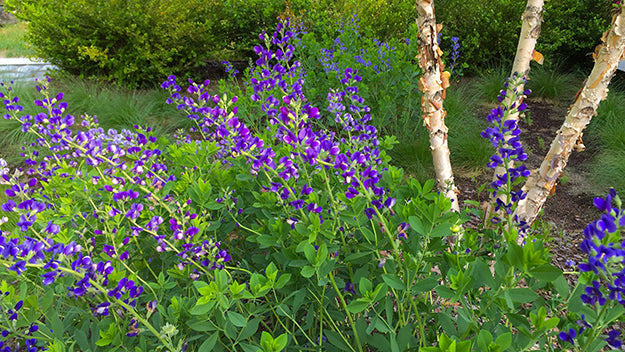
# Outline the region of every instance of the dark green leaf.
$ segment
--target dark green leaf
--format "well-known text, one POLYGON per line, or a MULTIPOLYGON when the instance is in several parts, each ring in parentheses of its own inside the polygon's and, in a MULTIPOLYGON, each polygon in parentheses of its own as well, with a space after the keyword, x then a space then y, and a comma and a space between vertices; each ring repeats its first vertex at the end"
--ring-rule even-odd
POLYGON ((489 346, 493 340, 493 337, 491 333, 485 330, 480 330, 477 340, 477 344, 480 349, 485 352, 489 352, 489 346))
POLYGON ((240 313, 232 311, 227 311, 227 316, 229 320, 234 326, 239 327, 243 327, 246 325, 247 321, 240 313))
POLYGON ((570 291, 570 287, 564 276, 560 276, 554 280, 553 283, 555 289, 562 299, 567 299, 569 296, 570 291))
POLYGON ((358 299, 353 301, 348 304, 347 309, 349 312, 355 314, 355 313, 359 313, 366 309, 370 302, 361 298, 358 299))
POLYGON ((495 343, 500 346, 502 351, 504 351, 510 347, 512 343, 512 335, 509 331, 500 335, 496 338, 495 343))
POLYGON ((212 323, 207 320, 194 318, 186 321, 186 325, 191 329, 195 331, 201 332, 214 331, 216 328, 213 323, 212 323))
POLYGON ((308 266, 304 266, 301 270, 301 275, 306 278, 308 278, 312 277, 315 273, 315 268, 311 267, 313 266, 306 265, 308 266))
POLYGON ((448 287, 446 286, 441 286, 443 285, 436 287, 435 290, 440 297, 446 299, 454 299, 456 295, 454 291, 448 287))
POLYGON ((412 286, 412 290, 410 291, 414 294, 417 294, 430 291, 431 290, 438 286, 438 280, 434 277, 427 277, 427 278, 419 280, 412 286))
POLYGON ((555 281, 558 277, 562 276, 562 271, 556 267, 550 264, 544 264, 530 270, 529 272, 531 276, 539 280, 546 282, 550 282, 555 281))
POLYGON ((422 236, 427 234, 430 232, 429 231, 425 229, 421 220, 421 219, 415 216, 410 216, 409 218, 409 222, 410 228, 414 230, 418 234, 422 236))
POLYGON ((342 351, 352 351, 352 348, 348 345, 346 343, 337 332, 328 330, 325 333, 329 343, 336 348, 342 351))
POLYGON ((358 288, 362 296, 365 296, 367 292, 373 291, 372 290, 373 288, 372 283, 368 278, 364 277, 362 277, 359 282, 358 288))
POLYGON ((528 288, 513 288, 508 291, 510 297, 514 303, 527 303, 532 302, 539 297, 535 292, 528 288))
POLYGON ((256 352, 260 351, 260 348, 257 346, 251 344, 245 343, 240 343, 239 345, 244 352, 256 352))
POLYGON ((259 323, 261 319, 257 317, 258 318, 251 319, 241 331, 238 339, 240 340, 244 340, 250 337, 256 333, 258 329, 259 323))
POLYGON ((197 304, 192 308, 189 311, 190 314, 195 315, 202 315, 207 313, 214 307, 215 303, 215 301, 214 300, 204 304, 197 304))
POLYGON ((215 332, 207 339, 202 343, 198 349, 198 352, 208 352, 212 351, 217 341, 219 336, 219 332, 215 332))

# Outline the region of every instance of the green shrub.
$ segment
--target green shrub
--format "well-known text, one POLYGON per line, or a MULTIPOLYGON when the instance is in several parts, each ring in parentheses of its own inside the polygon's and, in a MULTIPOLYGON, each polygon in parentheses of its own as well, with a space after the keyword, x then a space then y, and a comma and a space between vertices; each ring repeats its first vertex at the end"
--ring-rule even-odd
MULTIPOLYGON (((209 19, 206 24, 210 29, 209 34, 214 37, 215 47, 219 55, 218 59, 240 59, 257 58, 252 48, 259 43, 259 35, 262 31, 275 28, 279 16, 284 15, 285 7, 285 0, 227 0, 222 2, 213 0, 214 5, 209 7, 209 19)), ((300 7, 294 6, 296 12, 300 7)))
POLYGON ((600 42, 603 32, 607 30, 610 24, 611 14, 611 5, 604 1, 580 0, 567 0, 563 1, 551 1, 545 2, 541 35, 537 45, 537 50, 544 54, 547 61, 572 69, 586 68, 593 63, 592 53, 600 42))
MULTIPOLYGON (((411 0, 366 0, 362 1, 352 0, 300 0, 296 2, 301 9, 305 9, 304 13, 307 20, 306 25, 315 27, 316 32, 320 32, 320 23, 332 24, 346 21, 355 15, 361 20, 361 30, 368 31, 375 37, 381 40, 388 40, 392 38, 401 38, 406 35, 410 24, 414 23, 417 17, 415 2, 411 0)), ((324 26, 333 30, 337 26, 324 26)))
POLYGON ((437 3, 436 12, 437 21, 443 24, 442 35, 447 36, 455 35, 459 37, 463 50, 463 55, 471 70, 495 64, 504 64, 512 61, 514 57, 521 25, 520 17, 524 9, 524 2, 508 0, 451 0, 437 3))
POLYGON ((266 26, 273 27, 283 6, 281 1, 274 1, 268 6, 258 1, 231 0, 220 4, 214 1, 193 0, 189 1, 159 0, 136 1, 124 0, 65 1, 54 0, 34 1, 21 1, 9 0, 6 5, 22 19, 30 22, 28 41, 34 46, 38 56, 48 60, 69 73, 86 77, 99 77, 129 86, 143 86, 161 80, 169 74, 185 75, 193 68, 200 66, 215 53, 223 55, 226 51, 233 57, 240 56, 237 51, 241 45, 248 46, 266 26))
MULTIPOLYGON (((515 54, 521 27, 521 18, 525 5, 525 1, 499 0, 450 0, 437 3, 436 11, 437 21, 443 23, 443 36, 457 35, 461 39, 464 57, 472 70, 494 65, 506 65, 511 63, 515 54)), ((560 62, 568 68, 578 68, 587 65, 592 59, 591 53, 599 42, 602 34, 609 26, 610 6, 606 2, 586 0, 562 0, 545 2, 540 38, 536 49, 545 55, 547 65, 560 62)))

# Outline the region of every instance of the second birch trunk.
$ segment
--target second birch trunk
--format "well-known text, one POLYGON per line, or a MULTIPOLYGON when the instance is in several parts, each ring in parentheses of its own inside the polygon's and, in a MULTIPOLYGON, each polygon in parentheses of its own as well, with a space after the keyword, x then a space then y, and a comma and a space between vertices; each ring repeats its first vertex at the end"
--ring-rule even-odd
POLYGON ((570 108, 562 127, 558 130, 549 150, 538 170, 533 171, 523 187, 523 191, 527 193, 527 197, 519 203, 515 213, 522 220, 531 225, 549 195, 554 191, 557 180, 562 173, 571 153, 574 148, 584 148, 581 142, 582 132, 596 113, 599 103, 607 97, 608 85, 616 70, 619 62, 624 57, 625 47, 625 2, 621 2, 620 13, 614 16, 611 27, 602 37, 603 43, 597 47, 594 55, 595 61, 594 68, 570 108))

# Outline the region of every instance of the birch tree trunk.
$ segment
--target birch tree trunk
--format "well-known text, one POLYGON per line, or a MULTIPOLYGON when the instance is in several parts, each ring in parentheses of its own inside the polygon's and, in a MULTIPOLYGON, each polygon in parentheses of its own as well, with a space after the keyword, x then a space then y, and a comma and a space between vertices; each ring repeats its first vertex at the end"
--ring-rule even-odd
POLYGON ((606 98, 609 82, 614 75, 619 62, 625 53, 625 2, 621 2, 619 13, 613 17, 611 28, 602 37, 602 43, 596 48, 594 56, 595 64, 593 69, 569 110, 564 123, 557 133, 546 156, 538 170, 534 170, 522 189, 528 196, 520 202, 515 213, 519 218, 529 224, 533 222, 548 196, 553 192, 558 178, 562 172, 574 147, 583 148, 581 142, 582 132, 595 114, 600 101, 606 98))
POLYGON ((445 123, 446 112, 443 107, 446 89, 449 85, 449 73, 444 71, 444 65, 441 58, 442 52, 438 45, 437 36, 441 26, 436 24, 434 9, 434 0, 416 0, 418 15, 417 22, 419 30, 418 43, 418 56, 419 65, 422 70, 422 76, 419 82, 419 87, 423 93, 422 100, 422 107, 424 123, 429 132, 430 144, 437 182, 438 189, 452 202, 452 210, 459 211, 459 206, 457 196, 458 191, 454 183, 453 174, 450 159, 450 152, 448 146, 448 129, 445 123))
MULTIPOLYGON (((540 33, 544 0, 528 0, 526 8, 522 16, 522 26, 516 53, 510 76, 510 81, 515 75, 528 79, 528 75, 530 70, 530 63, 534 56, 536 43, 540 33)), ((503 106, 511 106, 513 95, 518 97, 514 103, 518 107, 523 99, 523 95, 515 95, 512 90, 515 88, 520 92, 524 92, 524 83, 520 80, 521 84, 516 87, 509 85, 504 99, 501 104, 503 106)), ((508 169, 514 167, 513 160, 502 166, 496 168, 493 180, 496 180, 498 176, 505 174, 508 169)), ((519 121, 519 111, 508 115, 507 120, 519 121)))

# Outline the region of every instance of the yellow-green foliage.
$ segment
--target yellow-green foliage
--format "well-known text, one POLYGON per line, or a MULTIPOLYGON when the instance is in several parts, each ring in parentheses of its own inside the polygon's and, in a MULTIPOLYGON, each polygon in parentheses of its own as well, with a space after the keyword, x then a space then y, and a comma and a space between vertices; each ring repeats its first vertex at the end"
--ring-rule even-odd
POLYGON ((33 53, 31 49, 26 46, 24 39, 27 29, 27 23, 20 23, 10 24, 0 28, 0 57, 18 57, 32 55, 33 53))

